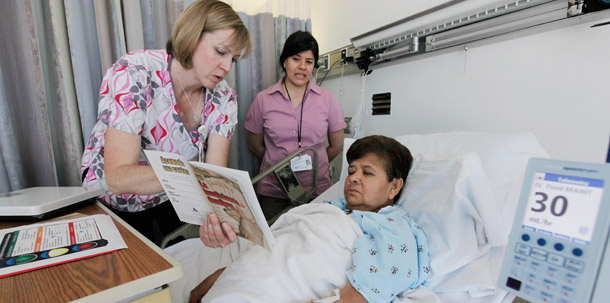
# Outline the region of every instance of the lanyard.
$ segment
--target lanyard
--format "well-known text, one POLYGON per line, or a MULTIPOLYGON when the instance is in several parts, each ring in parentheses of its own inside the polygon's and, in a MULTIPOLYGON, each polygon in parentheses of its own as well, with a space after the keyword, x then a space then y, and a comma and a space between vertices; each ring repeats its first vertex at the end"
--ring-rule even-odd
MULTIPOLYGON (((303 111, 305 98, 307 93, 307 89, 308 83, 307 83, 305 92, 303 94, 301 105, 300 120, 298 130, 298 145, 300 149, 302 147, 301 140, 301 134, 303 115, 303 111)), ((285 81, 283 83, 287 94, 290 101, 292 101, 291 97, 287 88, 285 81)))

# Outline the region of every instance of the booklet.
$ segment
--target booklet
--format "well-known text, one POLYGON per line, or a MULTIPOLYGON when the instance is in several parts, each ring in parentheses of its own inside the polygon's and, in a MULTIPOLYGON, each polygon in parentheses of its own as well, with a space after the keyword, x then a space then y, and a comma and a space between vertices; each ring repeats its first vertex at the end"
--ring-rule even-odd
POLYGON ((261 209, 248 173, 244 171, 222 167, 194 161, 188 161, 181 155, 165 152, 145 150, 146 155, 159 180, 171 202, 180 220, 186 223, 201 225, 207 213, 213 212, 217 215, 220 221, 228 223, 239 236, 270 250, 275 242, 273 236, 261 209))
POLYGON ((127 247, 111 217, 107 215, 93 215, 72 219, 62 220, 45 223, 40 223, 5 229, 0 230, 0 278, 33 270, 73 261, 108 253, 127 247))

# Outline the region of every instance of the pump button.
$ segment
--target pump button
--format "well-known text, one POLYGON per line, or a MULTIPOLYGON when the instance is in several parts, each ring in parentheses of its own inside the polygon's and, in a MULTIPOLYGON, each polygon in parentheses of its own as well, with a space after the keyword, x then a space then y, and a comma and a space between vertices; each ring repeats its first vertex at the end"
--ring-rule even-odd
POLYGON ((572 252, 573 254, 573 255, 578 257, 582 256, 583 252, 580 248, 575 248, 575 250, 574 248, 572 252))
POLYGON ((556 249, 554 250, 561 251, 564 249, 564 245, 560 243, 555 243, 554 248, 556 249))

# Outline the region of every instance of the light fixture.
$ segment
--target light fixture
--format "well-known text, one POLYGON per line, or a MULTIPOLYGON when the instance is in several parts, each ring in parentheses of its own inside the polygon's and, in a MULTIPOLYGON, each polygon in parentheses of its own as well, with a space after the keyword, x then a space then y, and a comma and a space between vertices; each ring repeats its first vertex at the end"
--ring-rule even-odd
MULTIPOLYGON (((523 0, 510 3, 503 6, 485 10, 469 16, 467 18, 472 21, 470 25, 455 28, 426 36, 426 43, 425 50, 428 51, 436 50, 471 42, 547 23, 567 18, 568 5, 568 1, 531 1, 523 0), (478 18, 485 18, 484 21, 479 21, 478 18)), ((450 22, 460 22, 458 20, 450 22)))
MULTIPOLYGON (((564 26, 581 22, 585 22, 587 18, 569 18, 575 16, 586 16, 587 0, 513 0, 509 2, 498 2, 494 5, 487 5, 482 8, 481 1, 473 0, 454 0, 350 39, 353 45, 363 57, 355 59, 360 69, 368 70, 368 66, 405 56, 414 56, 505 34, 534 27, 544 28, 540 25, 564 26), (439 18, 440 15, 447 16, 456 16, 452 18, 439 18), (480 8, 472 9, 477 3, 480 8), (572 22, 562 22, 565 20, 576 20, 572 22)), ((609 17, 610 13, 605 15, 587 19, 609 17)), ((592 0, 598 2, 610 2, 610 0, 592 0)))
POLYGON ((375 61, 382 61, 409 54, 415 53, 419 51, 419 41, 417 36, 409 39, 404 42, 401 46, 396 48, 390 49, 386 51, 375 55, 375 61))

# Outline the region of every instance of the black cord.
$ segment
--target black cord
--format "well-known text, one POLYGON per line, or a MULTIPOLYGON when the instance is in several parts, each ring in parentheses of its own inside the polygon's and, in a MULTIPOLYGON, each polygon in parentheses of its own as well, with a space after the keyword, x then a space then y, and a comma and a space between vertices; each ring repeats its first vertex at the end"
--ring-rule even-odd
POLYGON ((338 60, 334 62, 331 66, 326 72, 323 77, 318 84, 318 86, 321 86, 322 82, 323 82, 327 75, 332 69, 336 63, 340 62, 343 60, 338 60))
POLYGON ((590 26, 592 28, 601 26, 610 25, 610 22, 603 22, 605 23, 600 23, 590 26))

